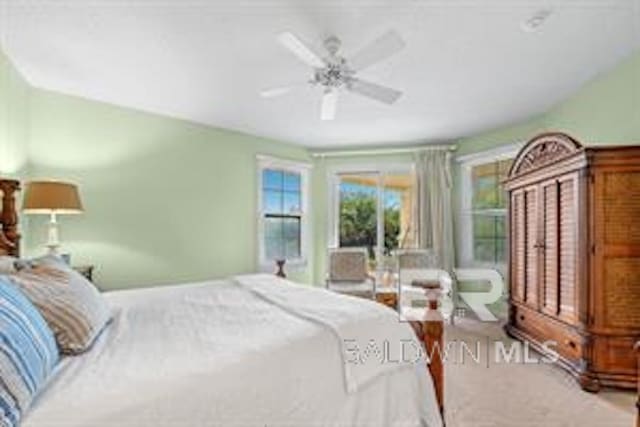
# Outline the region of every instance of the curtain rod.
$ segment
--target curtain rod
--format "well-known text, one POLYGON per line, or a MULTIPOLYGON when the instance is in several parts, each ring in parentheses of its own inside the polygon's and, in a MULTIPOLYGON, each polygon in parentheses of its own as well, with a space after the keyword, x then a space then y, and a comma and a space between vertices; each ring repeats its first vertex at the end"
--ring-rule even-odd
POLYGON ((435 150, 446 150, 455 151, 458 147, 455 145, 424 145, 422 146, 391 148, 367 149, 362 149, 327 151, 318 151, 310 153, 312 157, 335 157, 348 156, 369 155, 392 154, 410 153, 422 151, 435 150))

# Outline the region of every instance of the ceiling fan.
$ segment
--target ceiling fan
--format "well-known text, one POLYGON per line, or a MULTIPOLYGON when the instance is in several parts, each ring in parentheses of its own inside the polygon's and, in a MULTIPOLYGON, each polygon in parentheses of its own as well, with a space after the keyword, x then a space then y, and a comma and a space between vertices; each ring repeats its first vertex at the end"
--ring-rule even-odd
MULTIPOLYGON (((405 43, 397 32, 391 30, 375 40, 348 59, 340 55, 341 40, 335 36, 331 36, 325 39, 323 45, 327 52, 327 55, 320 55, 298 37, 288 31, 278 35, 278 41, 301 61, 313 68, 313 74, 310 80, 305 83, 323 88, 323 93, 321 107, 321 120, 333 120, 335 117, 339 91, 343 89, 378 101, 387 104, 393 104, 402 95, 400 91, 361 79, 355 76, 358 72, 391 56, 404 48, 405 43)), ((296 85, 268 89, 261 91, 261 96, 268 98, 283 95, 294 89, 296 85)))

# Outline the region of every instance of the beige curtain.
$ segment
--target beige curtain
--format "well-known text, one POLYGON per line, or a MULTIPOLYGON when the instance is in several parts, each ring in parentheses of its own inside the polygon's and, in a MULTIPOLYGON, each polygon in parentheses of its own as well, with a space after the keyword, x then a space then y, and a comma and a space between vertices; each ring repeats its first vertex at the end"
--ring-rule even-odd
POLYGON ((455 251, 454 249, 452 199, 451 152, 445 148, 441 150, 426 150, 415 153, 417 189, 417 215, 418 241, 421 248, 433 250, 439 267, 449 272, 453 271, 455 251))

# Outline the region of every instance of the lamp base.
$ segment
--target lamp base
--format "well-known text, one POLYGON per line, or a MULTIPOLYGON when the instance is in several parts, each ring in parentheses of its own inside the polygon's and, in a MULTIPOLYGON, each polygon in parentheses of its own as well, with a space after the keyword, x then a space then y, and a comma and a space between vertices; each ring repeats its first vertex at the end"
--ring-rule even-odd
POLYGON ((55 212, 51 212, 50 219, 48 227, 48 240, 46 246, 49 250, 49 254, 53 255, 57 255, 60 247, 59 234, 58 229, 58 225, 55 212))
POLYGON ((60 246, 60 244, 47 244, 46 246, 48 249, 48 255, 58 255, 60 254, 59 250, 60 246))

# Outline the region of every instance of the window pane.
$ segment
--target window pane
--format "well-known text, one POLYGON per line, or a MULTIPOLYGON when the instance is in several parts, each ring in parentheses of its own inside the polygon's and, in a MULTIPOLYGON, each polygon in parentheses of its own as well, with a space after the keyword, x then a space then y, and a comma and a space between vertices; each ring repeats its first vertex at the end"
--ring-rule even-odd
POLYGON ((496 216, 495 218, 494 216, 496 230, 495 235, 496 238, 504 240, 506 239, 506 217, 504 216, 496 216))
POLYGON ((496 241, 496 263, 506 263, 507 259, 507 250, 506 239, 499 239, 497 240, 496 241))
POLYGON ((289 191, 300 192, 301 188, 301 181, 300 174, 296 173, 288 172, 284 172, 284 190, 289 191))
POLYGON ((373 174, 342 175, 339 189, 340 193, 339 220, 339 246, 344 247, 368 247, 370 259, 375 259, 375 253, 377 242, 377 196, 378 176, 373 174))
POLYGON ((301 196, 299 192, 284 192, 284 204, 283 213, 287 214, 300 213, 301 211, 301 196))
POLYGON ((285 254, 284 250, 283 233, 283 223, 281 218, 265 218, 265 230, 264 234, 265 238, 265 246, 266 258, 270 260, 279 259, 283 258, 285 254))
POLYGON ((495 217, 487 215, 479 215, 477 214, 473 216, 473 232, 474 238, 494 238, 496 234, 495 229, 495 217))
POLYGON ((499 263, 506 261, 506 218, 503 216, 498 216, 475 214, 473 218, 474 259, 477 261, 499 263))
POLYGON ((283 196, 282 192, 278 191, 268 190, 263 190, 263 211, 267 213, 283 213, 282 209, 283 207, 283 196))
POLYGON ((285 238, 299 237, 300 227, 300 218, 283 218, 283 233, 285 238))
POLYGON ((264 215, 264 255, 267 260, 301 258, 301 226, 302 220, 300 216, 302 208, 302 177, 301 173, 291 172, 277 168, 262 169, 262 211, 264 215))
POLYGON ((298 258, 301 256, 300 233, 300 218, 287 218, 283 220, 283 238, 285 247, 285 251, 287 259, 298 258))
POLYGON ((507 206, 507 197, 502 183, 507 177, 514 159, 506 159, 472 167, 472 209, 474 213, 472 218, 474 243, 473 247, 474 259, 482 262, 503 263, 506 259, 506 224, 505 215, 500 213, 507 206))
POLYGON ((267 217, 265 220, 265 250, 267 259, 273 260, 276 259, 288 259, 299 258, 301 255, 301 218, 293 218, 267 217))
POLYGON ((497 194, 496 208, 505 209, 506 209, 507 201, 506 191, 504 191, 502 186, 500 184, 497 194))
POLYGON ((478 238, 474 238, 474 258, 476 261, 487 262, 495 262, 496 246, 496 242, 494 239, 478 238))
POLYGON ((473 181, 473 210, 482 209, 498 208, 498 178, 495 174, 493 175, 478 176, 473 181))
POLYGON ((263 188, 267 189, 281 190, 283 186, 283 171, 279 170, 271 169, 265 169, 262 176, 263 184, 263 188))

